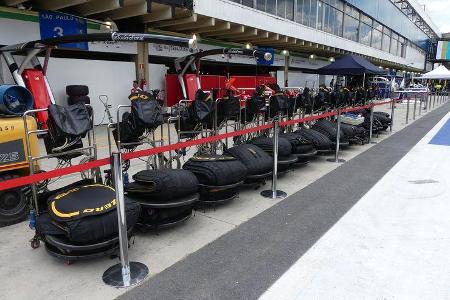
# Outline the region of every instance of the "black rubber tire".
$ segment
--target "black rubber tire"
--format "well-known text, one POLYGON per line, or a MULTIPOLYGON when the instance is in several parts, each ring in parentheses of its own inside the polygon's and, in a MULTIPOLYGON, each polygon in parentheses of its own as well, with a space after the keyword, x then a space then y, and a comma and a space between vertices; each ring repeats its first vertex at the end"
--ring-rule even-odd
POLYGON ((203 161, 195 160, 195 158, 191 158, 183 165, 183 169, 188 170, 195 174, 200 184, 215 186, 221 186, 233 184, 244 181, 247 175, 247 169, 245 165, 238 160, 232 157, 229 159, 223 159, 227 156, 213 155, 204 155, 201 156, 207 159, 203 161))
POLYGON ((69 85, 67 86, 66 87, 66 94, 69 96, 86 96, 89 94, 89 90, 88 86, 84 85, 69 85))
POLYGON ((90 97, 88 96, 69 96, 68 99, 68 104, 71 105, 79 103, 90 104, 90 97))
POLYGON ((225 154, 231 155, 236 158, 244 164, 247 168, 249 175, 258 175, 267 173, 272 171, 273 167, 273 158, 268 154, 260 148, 255 145, 251 144, 241 144, 225 150, 225 154))
POLYGON ((125 191, 132 195, 142 197, 142 202, 154 203, 155 202, 166 202, 196 193, 198 189, 198 181, 195 175, 189 171, 181 169, 160 169, 158 170, 144 170, 133 175, 134 182, 129 183, 125 188, 125 191))
POLYGON ((313 143, 315 149, 323 151, 329 150, 333 147, 333 142, 325 135, 319 132, 312 129, 309 129, 303 128, 298 130, 294 133, 299 134, 299 135, 312 143, 313 143))
MULTIPOLYGON (((22 188, 17 188, 4 191, 0 191, 0 227, 1 227, 18 223, 26 219, 29 213, 29 203, 22 188)), ((11 179, 20 177, 18 175, 12 174, 0 174, 0 182, 11 179)))

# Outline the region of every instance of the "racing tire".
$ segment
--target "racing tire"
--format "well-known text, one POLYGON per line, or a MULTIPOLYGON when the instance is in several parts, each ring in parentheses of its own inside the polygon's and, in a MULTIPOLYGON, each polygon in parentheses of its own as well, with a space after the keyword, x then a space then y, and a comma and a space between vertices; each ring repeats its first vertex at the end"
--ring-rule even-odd
MULTIPOLYGON (((29 213, 29 202, 25 194, 24 188, 16 188, 3 191, 0 191, 0 227, 1 227, 18 223, 26 219, 29 213)), ((0 174, 0 182, 11 179, 18 178, 18 175, 10 174, 0 174)))
POLYGON ((88 86, 84 85, 69 85, 67 86, 66 87, 66 94, 69 96, 86 96, 89 94, 89 90, 88 86))

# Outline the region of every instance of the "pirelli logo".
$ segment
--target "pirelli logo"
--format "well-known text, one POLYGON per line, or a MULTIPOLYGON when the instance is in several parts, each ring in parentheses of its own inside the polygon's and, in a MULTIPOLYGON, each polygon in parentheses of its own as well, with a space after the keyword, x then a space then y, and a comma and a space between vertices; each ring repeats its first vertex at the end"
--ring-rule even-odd
POLYGON ((105 211, 112 208, 116 206, 116 199, 113 199, 111 202, 104 205, 100 207, 94 208, 88 208, 83 210, 82 213, 83 214, 88 214, 96 212, 96 213, 99 212, 105 211))

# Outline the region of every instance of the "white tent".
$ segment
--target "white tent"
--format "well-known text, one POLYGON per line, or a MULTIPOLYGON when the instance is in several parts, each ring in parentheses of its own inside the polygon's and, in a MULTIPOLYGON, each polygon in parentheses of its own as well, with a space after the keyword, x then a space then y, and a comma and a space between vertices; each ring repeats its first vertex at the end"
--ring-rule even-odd
POLYGON ((417 77, 417 79, 435 79, 450 80, 450 71, 444 66, 442 65, 437 68, 425 74, 420 77, 417 77))

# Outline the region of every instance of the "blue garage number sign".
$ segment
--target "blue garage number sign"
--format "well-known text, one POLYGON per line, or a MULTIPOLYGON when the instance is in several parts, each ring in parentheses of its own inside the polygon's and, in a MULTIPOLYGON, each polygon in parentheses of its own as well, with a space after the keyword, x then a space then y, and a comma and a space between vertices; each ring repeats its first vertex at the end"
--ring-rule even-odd
POLYGON ((274 61, 275 54, 274 56, 274 54, 275 52, 273 48, 258 48, 258 50, 262 50, 262 51, 271 53, 272 55, 272 56, 271 60, 267 61, 265 59, 257 57, 257 64, 260 65, 273 65, 274 61))
MULTIPOLYGON (((83 34, 87 34, 87 24, 85 19, 79 18, 74 16, 61 13, 45 11, 41 11, 39 14, 40 34, 42 39, 55 38, 70 35, 83 34)), ((75 48, 79 49, 88 50, 88 45, 85 41, 80 43, 75 43, 63 44, 58 47, 65 48, 75 48)))

